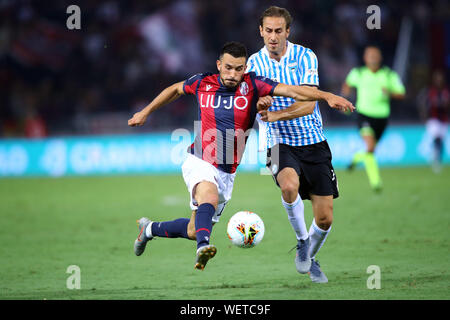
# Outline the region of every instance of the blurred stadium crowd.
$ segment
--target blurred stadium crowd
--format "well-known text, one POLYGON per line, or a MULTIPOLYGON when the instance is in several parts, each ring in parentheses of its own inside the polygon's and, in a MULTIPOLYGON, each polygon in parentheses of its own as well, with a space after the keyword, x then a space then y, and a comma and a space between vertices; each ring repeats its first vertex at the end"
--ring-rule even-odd
MULTIPOLYGON (((217 53, 225 41, 234 40, 246 43, 250 54, 260 49, 263 44, 258 28, 258 19, 263 10, 271 5, 286 7, 294 17, 289 40, 312 49, 318 57, 321 89, 340 93, 341 85, 350 69, 362 63, 362 52, 365 45, 375 43, 382 49, 385 65, 393 66, 402 18, 409 17, 413 23, 413 38, 404 81, 408 92, 406 100, 393 103, 392 122, 422 122, 416 107, 416 98, 420 90, 428 84, 432 70, 439 68, 448 70, 449 58, 444 55, 445 45, 450 46, 449 40, 444 41, 445 28, 449 29, 450 8, 447 1, 383 1, 379 5, 381 9, 381 30, 369 30, 366 26, 368 1, 325 1, 311 0, 293 1, 227 0, 123 1, 115 0, 95 1, 91 0, 42 2, 38 1, 0 0, 0 137, 31 137, 78 134, 126 133, 128 117, 145 105, 166 86, 185 79, 198 72, 215 71, 217 53), (67 6, 77 4, 81 9, 81 30, 67 30, 66 21, 70 14, 66 13, 67 6)), ((181 99, 158 111, 144 127, 144 131, 160 131, 181 127, 190 128, 197 112, 192 99, 181 99)), ((332 111, 321 104, 325 125, 349 124, 352 118, 332 111)))

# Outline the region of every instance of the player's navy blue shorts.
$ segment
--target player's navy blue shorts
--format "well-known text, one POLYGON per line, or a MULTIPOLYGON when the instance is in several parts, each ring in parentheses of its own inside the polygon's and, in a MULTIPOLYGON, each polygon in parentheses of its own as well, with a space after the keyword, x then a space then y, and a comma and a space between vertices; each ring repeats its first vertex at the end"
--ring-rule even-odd
POLYGON ((387 126, 388 120, 388 118, 377 118, 369 117, 360 113, 357 113, 357 117, 358 127, 361 130, 368 128, 372 131, 374 136, 377 141, 380 140, 380 139, 384 132, 387 126))
POLYGON ((279 186, 277 180, 277 176, 280 171, 287 167, 293 168, 297 173, 300 180, 299 193, 302 199, 310 199, 310 194, 324 196, 333 195, 333 198, 337 198, 339 195, 337 178, 331 162, 332 158, 331 151, 326 140, 319 143, 305 146, 292 146, 284 144, 278 144, 267 150, 267 161, 266 165, 272 173, 275 183, 279 186))

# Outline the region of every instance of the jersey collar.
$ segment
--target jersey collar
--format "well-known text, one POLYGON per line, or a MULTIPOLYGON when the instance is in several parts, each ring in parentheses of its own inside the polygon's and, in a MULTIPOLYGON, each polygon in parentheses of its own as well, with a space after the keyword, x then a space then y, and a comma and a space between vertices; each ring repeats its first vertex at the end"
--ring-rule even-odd
POLYGON ((244 80, 244 77, 241 82, 241 83, 240 83, 234 88, 230 88, 225 86, 222 82, 220 76, 220 74, 217 74, 217 80, 219 84, 219 87, 224 90, 227 91, 233 92, 237 90, 236 89, 244 80))

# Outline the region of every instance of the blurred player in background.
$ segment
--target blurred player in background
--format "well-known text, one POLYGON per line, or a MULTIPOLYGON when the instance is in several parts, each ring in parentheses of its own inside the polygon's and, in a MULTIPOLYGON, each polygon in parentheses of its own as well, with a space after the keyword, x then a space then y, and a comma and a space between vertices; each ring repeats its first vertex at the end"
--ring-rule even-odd
POLYGON ((342 94, 348 97, 351 93, 351 88, 356 88, 356 106, 359 131, 365 143, 366 149, 358 152, 354 155, 351 163, 347 169, 352 170, 359 162, 364 164, 370 185, 374 191, 379 192, 382 187, 382 182, 377 162, 374 154, 376 146, 386 128, 390 112, 390 99, 403 99, 405 95, 405 88, 398 74, 386 66, 382 66, 382 54, 378 47, 373 46, 369 46, 365 48, 363 57, 365 66, 353 68, 347 76, 345 82, 342 86, 342 94))
POLYGON ((220 74, 205 73, 195 75, 187 80, 175 84, 165 89, 147 106, 127 121, 129 126, 142 126, 152 112, 186 94, 195 95, 197 100, 201 127, 188 151, 188 155, 182 166, 183 177, 190 193, 192 214, 190 219, 184 218, 162 222, 154 222, 144 217, 139 220, 139 234, 134 245, 134 252, 138 256, 144 252, 147 242, 155 236, 173 238, 180 237, 197 241, 197 255, 195 268, 203 270, 209 259, 215 256, 217 248, 209 242, 213 224, 218 222, 226 204, 231 198, 236 169, 242 157, 249 132, 253 125, 257 111, 258 96, 277 95, 290 97, 298 101, 304 101, 291 108, 300 113, 306 113, 317 100, 325 100, 333 107, 343 110, 354 110, 353 105, 345 99, 326 92, 277 83, 267 78, 256 76, 254 72, 244 74, 247 58, 247 50, 243 44, 232 42, 224 45, 216 64, 220 74))
POLYGON ((447 132, 447 126, 450 110, 450 92, 446 84, 445 76, 441 70, 437 70, 432 73, 431 85, 420 92, 418 96, 418 103, 420 110, 421 117, 426 120, 426 128, 427 134, 431 137, 433 146, 432 163, 432 168, 435 173, 439 173, 441 170, 441 166, 443 154, 445 137, 447 132))
MULTIPOLYGON (((325 283, 329 281, 315 258, 330 232, 333 218, 333 199, 339 196, 337 179, 331 162, 332 156, 322 128, 322 119, 318 103, 311 105, 307 115, 288 111, 297 104, 293 99, 284 97, 265 97, 260 100, 270 109, 261 111, 261 120, 266 121, 265 125, 260 121, 260 129, 267 131, 267 165, 271 172, 275 182, 281 188, 281 201, 296 235, 297 241, 295 263, 298 273, 309 273, 311 280, 318 283, 325 283), (308 232, 305 222, 303 198, 311 200, 314 218, 308 232)), ((290 13, 284 8, 273 6, 264 11, 259 22, 260 34, 264 42, 264 47, 249 58, 247 70, 279 82, 291 85, 296 85, 318 91, 319 82, 318 73, 318 62, 314 52, 310 49, 288 41, 292 19, 290 13)))

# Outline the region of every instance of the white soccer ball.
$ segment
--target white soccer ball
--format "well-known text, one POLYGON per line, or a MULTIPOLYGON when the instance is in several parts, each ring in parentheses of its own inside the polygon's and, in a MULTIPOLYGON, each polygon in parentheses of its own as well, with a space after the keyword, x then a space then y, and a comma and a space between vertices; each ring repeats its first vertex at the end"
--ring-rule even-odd
POLYGON ((227 234, 232 243, 237 246, 243 248, 250 248, 255 246, 260 243, 264 236, 265 229, 263 221, 256 213, 248 211, 239 211, 232 216, 229 221, 227 227, 227 234))

